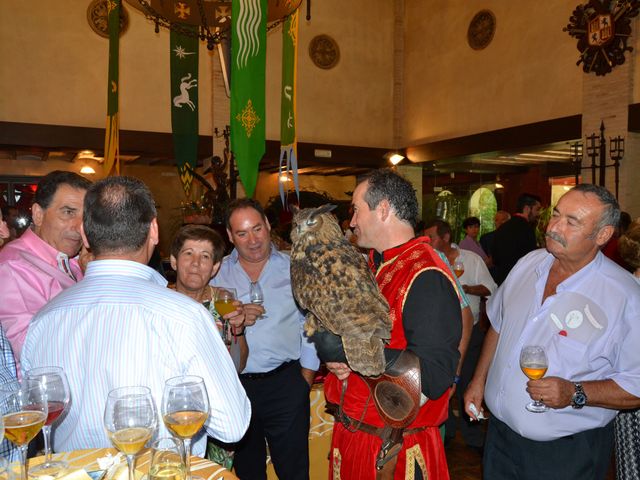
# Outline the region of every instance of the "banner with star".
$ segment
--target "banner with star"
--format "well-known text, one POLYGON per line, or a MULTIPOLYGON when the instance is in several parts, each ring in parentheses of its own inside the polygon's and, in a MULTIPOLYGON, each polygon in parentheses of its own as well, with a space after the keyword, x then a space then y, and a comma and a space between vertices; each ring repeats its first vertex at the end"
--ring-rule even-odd
POLYGON ((178 33, 172 29, 170 33, 171 110, 171 116, 174 151, 180 177, 185 195, 189 195, 193 179, 192 171, 196 168, 197 160, 199 127, 198 120, 198 67, 199 49, 197 33, 199 27, 185 24, 181 24, 181 29, 192 30, 193 36, 189 36, 178 33))
POLYGON ((232 0, 232 19, 231 30, 232 34, 231 105, 231 149, 237 164, 241 181, 248 197, 253 196, 257 181, 259 164, 265 152, 266 133, 265 124, 266 41, 267 0, 232 0))
MULTIPOLYGON (((287 174, 291 172, 293 176, 295 190, 299 201, 299 189, 297 155, 296 120, 296 88, 297 66, 298 9, 287 17, 283 25, 282 36, 282 80, 281 103, 281 126, 280 130, 281 142, 279 169, 279 174, 287 174)), ((278 182, 280 195, 283 206, 285 206, 284 182, 278 182)))
POLYGON ((115 166, 116 174, 119 174, 119 47, 120 25, 120 16, 121 0, 107 0, 109 41, 108 93, 107 108, 107 116, 105 137, 104 158, 103 168, 105 175, 109 175, 115 166))

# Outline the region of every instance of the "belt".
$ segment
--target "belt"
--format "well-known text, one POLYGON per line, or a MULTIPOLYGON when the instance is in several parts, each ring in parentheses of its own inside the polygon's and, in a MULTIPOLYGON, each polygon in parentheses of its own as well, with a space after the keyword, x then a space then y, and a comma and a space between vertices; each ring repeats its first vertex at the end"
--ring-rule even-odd
MULTIPOLYGON (((338 414, 338 405, 328 402, 327 402, 325 407, 327 412, 335 417, 335 419, 344 425, 349 431, 359 430, 365 433, 383 438, 383 436, 388 428, 389 427, 378 427, 361 422, 346 415, 343 411, 341 415, 338 414)), ((419 432, 430 427, 428 426, 420 426, 420 427, 400 429, 402 433, 402 437, 419 432)))
POLYGON ((274 369, 267 372, 249 373, 245 373, 238 375, 242 379, 248 379, 250 380, 267 378, 275 375, 285 370, 294 365, 300 364, 298 360, 292 360, 283 363, 274 369))

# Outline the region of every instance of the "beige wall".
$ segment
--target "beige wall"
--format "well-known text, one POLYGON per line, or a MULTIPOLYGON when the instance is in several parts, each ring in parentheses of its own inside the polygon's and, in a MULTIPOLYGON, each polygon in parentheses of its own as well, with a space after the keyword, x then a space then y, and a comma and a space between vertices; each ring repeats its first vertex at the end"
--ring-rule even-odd
POLYGON ((574 0, 560 0, 540 2, 524 2, 509 0, 453 0, 445 2, 434 0, 405 0, 405 39, 404 134, 407 145, 456 137, 581 113, 581 69, 574 66, 578 56, 575 40, 562 30, 578 2, 574 0), (467 44, 467 28, 474 14, 482 9, 491 9, 497 18, 495 37, 485 50, 474 51, 467 44))
MULTIPOLYGON (((392 113, 391 44, 393 3, 386 0, 325 0, 313 3, 312 22, 305 22, 303 9, 300 22, 300 35, 298 97, 298 136, 300 141, 373 146, 390 146, 392 113), (333 70, 321 70, 311 63, 307 51, 310 38, 320 33, 331 35, 341 47, 341 60, 333 70)), ((0 120, 9 121, 93 127, 103 127, 105 123, 108 41, 91 31, 86 19, 87 0, 66 0, 62 3, 48 0, 1 0, 0 5, 0 92, 0 120)), ((153 25, 137 10, 125 4, 131 21, 129 30, 121 37, 120 58, 120 105, 121 129, 170 132, 169 35, 165 28, 155 35, 153 25)), ((267 130, 269 139, 279 139, 281 56, 281 26, 268 34, 267 130)), ((212 131, 211 72, 217 58, 200 42, 200 133, 210 135, 212 131)))

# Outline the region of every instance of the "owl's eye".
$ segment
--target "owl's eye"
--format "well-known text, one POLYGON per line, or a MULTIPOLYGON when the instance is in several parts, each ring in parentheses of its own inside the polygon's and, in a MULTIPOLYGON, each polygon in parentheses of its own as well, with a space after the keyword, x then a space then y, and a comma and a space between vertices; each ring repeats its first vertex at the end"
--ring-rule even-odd
POLYGON ((309 218, 306 222, 306 223, 308 226, 312 226, 317 224, 317 219, 315 218, 309 218))

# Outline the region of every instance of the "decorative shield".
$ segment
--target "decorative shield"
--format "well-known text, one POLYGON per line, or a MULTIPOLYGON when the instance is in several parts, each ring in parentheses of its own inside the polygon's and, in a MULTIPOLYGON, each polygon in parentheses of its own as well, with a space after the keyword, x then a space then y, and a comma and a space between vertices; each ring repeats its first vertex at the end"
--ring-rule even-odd
POLYGON ((608 14, 603 15, 599 14, 589 21, 588 30, 588 42, 590 46, 601 46, 609 42, 614 37, 614 25, 612 19, 612 15, 608 14))

